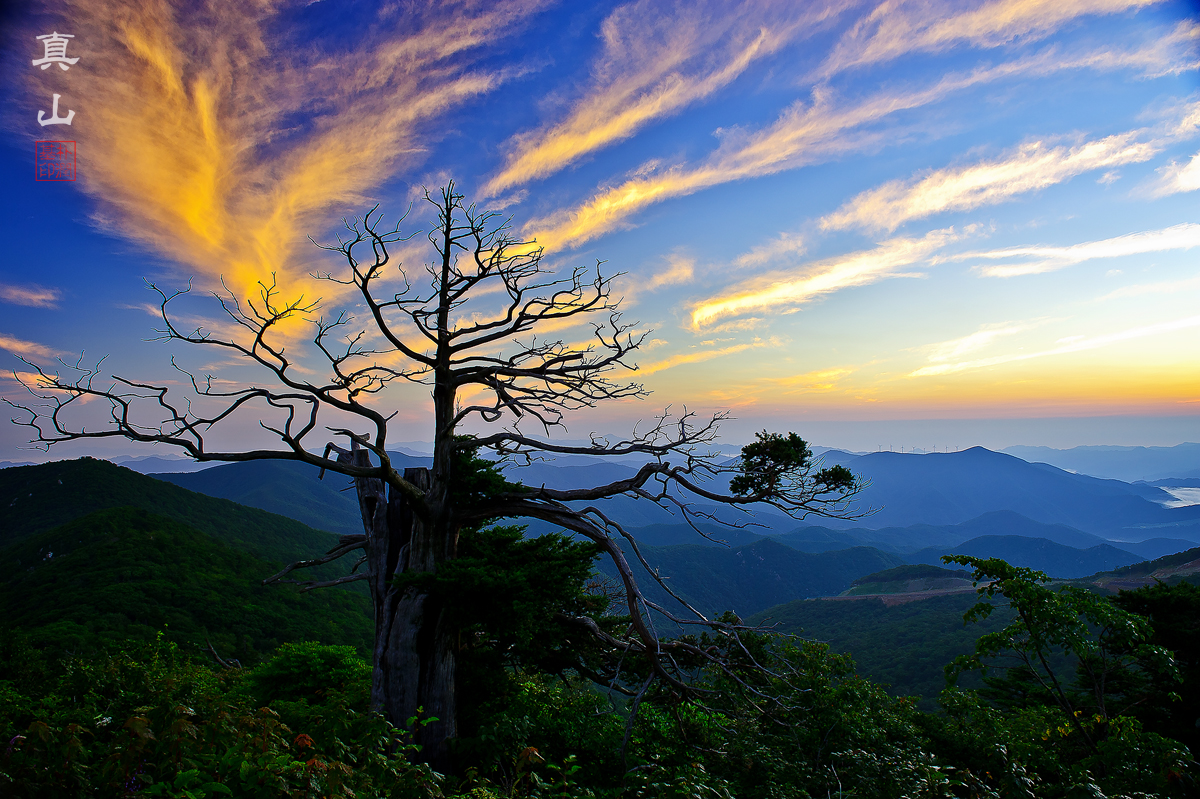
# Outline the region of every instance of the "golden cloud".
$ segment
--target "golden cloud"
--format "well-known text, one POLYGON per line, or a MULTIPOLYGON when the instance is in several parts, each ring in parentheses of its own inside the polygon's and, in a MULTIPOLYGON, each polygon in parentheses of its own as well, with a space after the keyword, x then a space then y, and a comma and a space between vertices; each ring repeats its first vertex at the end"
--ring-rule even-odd
POLYGON ((725 347, 679 353, 663 360, 644 365, 639 364, 637 371, 639 377, 648 376, 679 365, 702 362, 716 358, 745 351, 749 349, 764 346, 766 342, 757 339, 754 343, 733 345, 725 347))
POLYGON ((821 219, 822 230, 861 228, 891 231, 909 221, 948 211, 973 209, 982 205, 1002 202, 1017 195, 1044 188, 1090 170, 1150 160, 1161 148, 1156 144, 1137 141, 1138 132, 1130 132, 1071 147, 1048 147, 1041 141, 1027 143, 1006 158, 959 167, 936 170, 919 179, 892 181, 857 195, 835 212, 821 219))
POLYGON ((313 254, 304 236, 323 233, 330 216, 350 212, 379 184, 419 160, 428 134, 419 126, 455 104, 496 87, 505 76, 471 69, 477 48, 513 31, 533 9, 532 3, 500 2, 480 11, 473 5, 442 4, 439 14, 411 12, 402 22, 383 16, 355 48, 327 52, 289 42, 272 30, 281 24, 278 2, 219 0, 183 5, 160 0, 67 0, 55 6, 58 30, 71 32, 79 63, 61 75, 33 74, 28 83, 29 102, 36 106, 53 88, 77 111, 71 133, 78 141, 80 184, 98 202, 97 218, 199 276, 209 287, 221 278, 241 297, 257 295, 257 283, 276 275, 287 298, 331 292, 336 286, 311 280, 313 254))
POLYGON ((694 276, 695 260, 680 253, 670 253, 666 258, 667 268, 653 275, 644 285, 645 290, 650 291, 666 286, 685 284, 691 282, 694 276))
POLYGON ((32 307, 55 308, 61 296, 61 291, 56 288, 51 288, 30 284, 19 285, 13 284, 0 284, 0 300, 13 304, 32 307))
POLYGON ((780 273, 759 278, 734 288, 727 293, 701 302, 692 311, 693 327, 702 327, 724 317, 741 315, 748 312, 797 307, 807 301, 845 288, 866 285, 887 278, 914 275, 900 270, 928 260, 935 252, 962 235, 951 229, 931 231, 922 238, 897 238, 886 241, 873 249, 817 262, 806 267, 799 275, 780 273))
POLYGON ((484 191, 492 196, 516 186, 548 176, 598 150, 631 137, 648 124, 671 115, 727 86, 753 63, 799 38, 814 35, 852 3, 846 0, 825 4, 798 4, 790 2, 743 2, 734 7, 722 2, 696 2, 664 5, 656 0, 641 0, 618 7, 601 25, 602 50, 592 67, 592 79, 565 119, 516 137, 502 170, 489 181, 484 191))
POLYGON ((35 342, 28 341, 0 333, 0 348, 20 357, 28 359, 32 358, 51 359, 63 354, 59 351, 35 342))
POLYGON ((769 175, 827 161, 840 156, 883 145, 892 134, 875 124, 897 113, 926 106, 965 89, 1023 75, 1044 75, 1065 69, 1126 67, 1125 61, 1085 54, 1067 55, 1051 50, 963 74, 950 74, 926 88, 899 92, 882 92, 857 102, 844 103, 826 87, 815 88, 810 104, 799 100, 788 108, 770 126, 759 131, 728 134, 717 149, 699 163, 660 168, 651 164, 618 184, 601 190, 575 207, 560 211, 526 225, 525 234, 553 248, 573 247, 628 224, 630 217, 652 204, 730 182, 769 175))

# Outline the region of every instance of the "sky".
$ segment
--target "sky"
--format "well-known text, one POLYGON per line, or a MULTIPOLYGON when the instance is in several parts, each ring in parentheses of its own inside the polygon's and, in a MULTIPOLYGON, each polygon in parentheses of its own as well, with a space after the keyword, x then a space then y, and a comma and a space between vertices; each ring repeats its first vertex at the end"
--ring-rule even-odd
MULTIPOLYGON (((283 294, 321 300, 321 313, 356 306, 342 286, 312 277, 339 264, 310 241, 331 242, 341 222, 374 206, 409 231, 426 230, 432 214, 421 193, 453 179, 469 201, 509 216, 514 234, 541 244, 554 271, 604 263, 626 319, 648 334, 635 362, 650 398, 614 402, 571 417, 562 439, 625 430, 665 409, 730 413, 725 440, 740 444, 758 429, 793 430, 817 444, 858 450, 1106 444, 1167 446, 1200 439, 1200 13, 1196 3, 1146 0, 985 0, 978 2, 432 2, 69 0, 9 11, 3 22, 3 110, 0 114, 0 328, 0 394, 21 403, 32 363, 103 363, 100 372, 184 389, 171 359, 190 370, 248 382, 264 379, 238 362, 155 340, 156 310, 147 282, 194 291, 177 303, 182 321, 219 332, 230 328, 206 293, 225 287, 242 299, 274 276, 283 294), (75 141, 75 181, 35 180, 35 141, 75 141), (37 36, 70 35, 58 61, 37 36), (47 124, 54 94, 71 124, 47 124)), ((389 391, 379 402, 397 413, 392 440, 429 441, 428 392, 419 386, 389 391)), ((0 424, 0 461, 38 460, 46 455, 24 449, 28 428, 0 424)), ((109 441, 56 447, 51 455, 170 454, 109 441)), ((417 276, 430 255, 418 235, 399 255, 417 276)), ((261 434, 250 419, 230 426, 226 441, 236 443, 261 434)), ((551 331, 571 342, 587 339, 581 327, 551 331)), ((292 347, 303 362, 305 337, 297 329, 292 347)))

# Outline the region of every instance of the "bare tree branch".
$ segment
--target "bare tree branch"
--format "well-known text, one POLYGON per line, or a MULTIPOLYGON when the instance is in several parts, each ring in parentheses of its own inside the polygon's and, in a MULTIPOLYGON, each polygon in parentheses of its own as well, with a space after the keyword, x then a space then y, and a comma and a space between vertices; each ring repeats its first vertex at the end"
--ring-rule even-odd
MULTIPOLYGON (((591 434, 588 445, 565 445, 546 439, 563 429, 566 414, 611 400, 646 397, 632 360, 650 333, 622 317, 602 262, 553 272, 543 264, 543 248, 513 235, 507 219, 466 204, 453 183, 425 196, 437 216, 425 234, 435 257, 416 270, 396 261, 394 251, 423 232, 385 224, 378 206, 345 223, 335 243, 318 245, 345 263, 315 276, 354 289, 354 305, 323 315, 320 300, 289 296, 273 277, 258 284, 255 297, 239 298, 226 284, 212 294, 225 317, 221 333, 181 324, 172 305, 192 290, 168 291, 152 283, 163 323, 157 339, 232 356, 260 371, 265 382, 233 384, 171 363, 180 379, 151 383, 103 373, 104 358, 89 366, 83 357, 48 369, 26 360, 31 376, 18 376, 31 399, 6 401, 42 449, 68 441, 112 438, 173 446, 198 462, 297 461, 354 478, 365 534, 344 537, 323 556, 291 564, 263 583, 294 583, 306 591, 365 579, 371 591, 377 633, 372 699, 400 723, 417 707, 404 704, 429 686, 400 690, 387 669, 420 662, 419 673, 453 674, 453 652, 436 601, 399 578, 406 573, 432 573, 455 556, 460 528, 506 517, 540 519, 593 542, 615 567, 629 627, 623 635, 608 631, 596 618, 562 615, 613 653, 611 685, 636 658, 639 689, 621 687, 638 702, 654 679, 680 694, 696 693, 688 684, 697 663, 709 663, 741 682, 722 652, 731 652, 760 668, 740 637, 749 627, 707 616, 674 591, 645 558, 634 536, 590 502, 620 495, 654 503, 679 516, 702 536, 701 520, 737 527, 752 525, 748 509, 766 505, 797 520, 811 514, 853 518, 850 503, 863 486, 847 473, 823 468, 800 439, 779 440, 791 454, 754 472, 746 457, 731 464, 712 450, 724 413, 705 418, 668 408, 623 439, 591 434), (645 458, 635 475, 598 486, 568 489, 513 485, 469 504, 455 500, 456 462, 479 449, 503 463, 525 463, 558 455, 645 458), (431 388, 433 459, 428 469, 398 469, 387 447, 398 410, 390 390, 407 383, 431 388), (272 446, 228 450, 213 446, 219 431, 252 420, 272 446), (289 580, 292 573, 362 551, 350 574, 330 580, 289 580), (701 626, 725 648, 685 636, 665 640, 654 628, 655 614, 677 626, 701 626), (626 552, 673 599, 675 611, 646 599, 626 552), (473 421, 502 425, 498 431, 470 439, 459 435, 460 426, 473 421), (742 511, 744 522, 718 519, 711 505, 742 511), (307 324, 313 333, 306 344, 294 331, 307 324), (536 437, 521 430, 531 424, 540 428, 536 437), (93 410, 106 411, 97 426, 93 410)), ((434 741, 453 735, 453 696, 424 696, 426 709, 442 701, 444 719, 421 733, 434 741)))

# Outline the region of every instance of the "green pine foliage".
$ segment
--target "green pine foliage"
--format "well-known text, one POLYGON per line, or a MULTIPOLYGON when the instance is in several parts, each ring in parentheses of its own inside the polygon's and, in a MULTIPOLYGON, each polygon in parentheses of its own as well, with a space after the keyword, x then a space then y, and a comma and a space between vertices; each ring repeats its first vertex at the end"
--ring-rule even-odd
MULTIPOLYGON (((779 496, 792 481, 810 471, 813 465, 813 454, 807 443, 795 433, 769 433, 765 430, 756 434, 756 441, 742 448, 737 474, 730 480, 730 489, 735 495, 774 498, 779 496)), ((856 483, 854 475, 842 465, 836 465, 815 471, 812 478, 819 492, 853 489, 856 483)))

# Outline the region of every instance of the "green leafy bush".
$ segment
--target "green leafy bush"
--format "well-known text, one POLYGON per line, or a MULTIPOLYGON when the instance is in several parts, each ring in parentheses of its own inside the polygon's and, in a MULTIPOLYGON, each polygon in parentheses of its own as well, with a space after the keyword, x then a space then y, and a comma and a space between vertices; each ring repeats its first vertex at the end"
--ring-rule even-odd
POLYGON ((300 682, 291 699, 275 698, 284 712, 247 700, 257 689, 285 693, 276 681, 285 675, 303 676, 304 663, 329 662, 341 665, 352 682, 363 664, 348 662, 348 648, 311 644, 287 649, 252 672, 236 670, 218 672, 181 654, 175 645, 159 638, 154 644, 97 657, 63 660, 55 673, 39 682, 0 680, 0 735, 9 742, 0 762, 0 784, 6 796, 46 799, 143 795, 171 797, 312 797, 338 795, 441 796, 437 777, 425 767, 410 765, 411 748, 401 733, 339 688, 300 682))

